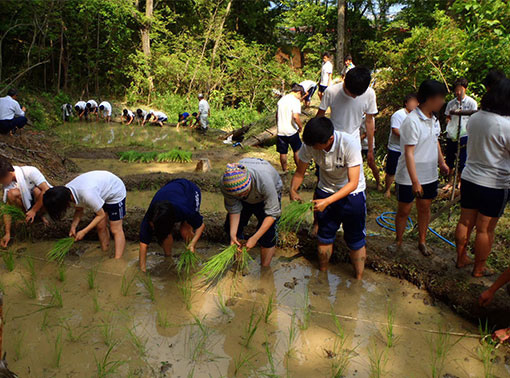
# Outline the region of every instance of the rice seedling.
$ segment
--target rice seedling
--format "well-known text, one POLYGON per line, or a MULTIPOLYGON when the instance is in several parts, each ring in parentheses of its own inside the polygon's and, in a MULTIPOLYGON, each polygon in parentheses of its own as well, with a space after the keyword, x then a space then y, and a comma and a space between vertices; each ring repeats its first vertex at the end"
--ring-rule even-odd
POLYGON ((156 158, 156 161, 161 162, 177 162, 182 163, 191 162, 192 160, 192 152, 179 149, 173 149, 168 152, 163 153, 159 153, 156 158))
POLYGON ((101 360, 98 360, 96 356, 94 356, 97 370, 96 374, 98 378, 104 378, 116 374, 121 366, 127 363, 127 361, 117 360, 111 360, 111 354, 113 350, 117 345, 119 343, 115 343, 110 345, 107 350, 104 356, 101 360))
POLYGON ((161 328, 165 328, 165 329, 173 326, 173 324, 169 321, 168 316, 168 312, 166 311, 162 311, 158 310, 156 315, 157 323, 161 328))
POLYGON ((141 153, 138 160, 143 163, 148 163, 153 162, 155 161, 158 154, 159 153, 155 152, 149 151, 151 152, 145 152, 141 153))
POLYGON ((88 286, 90 290, 94 289, 96 287, 95 282, 97 274, 98 268, 97 266, 92 268, 87 272, 87 280, 88 286))
POLYGON ((121 284, 121 294, 126 297, 129 293, 130 289, 136 278, 136 274, 131 274, 129 277, 127 271, 123 274, 121 284))
POLYGON ((197 328, 197 332, 192 334, 190 338, 192 342, 190 345, 190 359, 194 362, 198 361, 205 355, 211 355, 210 349, 211 351, 210 339, 214 332, 214 330, 208 327, 205 323, 206 316, 201 319, 194 315, 194 321, 193 325, 197 328))
POLYGON ((139 276, 139 280, 143 285, 147 291, 149 295, 150 300, 154 302, 155 300, 155 290, 152 279, 149 273, 147 273, 139 276))
POLYGON ((25 331, 21 331, 16 334, 16 336, 14 342, 14 361, 18 361, 23 357, 24 353, 23 347, 24 343, 25 331))
POLYGON ((25 220, 26 216, 25 212, 20 208, 19 207, 3 203, 0 206, 0 215, 5 216, 7 216, 11 218, 11 222, 14 223, 25 220))
POLYGON ((313 209, 313 202, 303 202, 293 201, 286 206, 283 210, 280 218, 278 222, 278 230, 285 233, 290 232, 297 232, 300 228, 303 223, 309 219, 313 209))
POLYGON ((223 293, 220 288, 219 290, 218 288, 217 295, 215 298, 216 303, 221 313, 226 316, 230 316, 230 311, 226 305, 225 296, 224 298, 223 293))
POLYGON ((139 160, 140 153, 136 151, 133 150, 129 151, 119 152, 119 159, 120 161, 135 162, 138 160, 139 160))
POLYGON ((242 344, 244 347, 249 348, 252 340, 258 328, 258 326, 261 320, 262 320, 262 316, 260 315, 257 316, 256 312, 255 307, 253 307, 251 312, 249 321, 246 325, 244 330, 244 334, 242 337, 244 341, 242 344))
POLYGON ((309 296, 309 292, 308 288, 307 288, 304 294, 303 304, 302 309, 302 317, 300 325, 300 330, 304 330, 308 329, 311 317, 311 310, 309 296))
POLYGON ((266 335, 266 340, 263 344, 265 350, 269 365, 269 370, 263 374, 267 376, 268 377, 277 377, 276 365, 274 359, 273 352, 271 348, 271 345, 268 340, 266 335))
POLYGON ((388 359, 387 352, 387 348, 386 348, 379 352, 377 346, 374 341, 373 346, 368 348, 369 366, 369 378, 380 378, 385 372, 385 367, 387 363, 388 359))
POLYGON ((68 238, 63 238, 56 241, 52 249, 48 252, 47 257, 49 261, 56 261, 62 263, 65 257, 69 252, 75 241, 74 237, 66 237, 68 238))
POLYGON ((269 296, 264 313, 264 320, 266 324, 269 324, 270 318, 274 310, 274 292, 269 296))
POLYGON ((131 328, 133 329, 127 329, 128 335, 131 343, 137 351, 140 357, 144 357, 146 354, 146 347, 148 340, 141 337, 137 335, 135 331, 135 327, 131 328))
POLYGON ((345 376, 347 372, 350 362, 354 356, 354 350, 347 350, 345 347, 347 339, 345 335, 345 331, 339 320, 332 306, 331 312, 332 318, 335 325, 335 331, 334 329, 335 337, 333 347, 331 351, 325 350, 331 360, 331 376, 334 378, 340 378, 345 376))
POLYGON ((386 343, 388 348, 392 348, 395 344, 397 340, 397 339, 394 333, 394 311, 393 307, 389 304, 387 310, 387 314, 386 335, 386 343))
POLYGON ((180 276, 189 277, 191 272, 193 272, 196 268, 198 266, 199 260, 198 256, 193 252, 187 249, 181 254, 177 263, 177 270, 180 276))
POLYGON ((74 343, 82 341, 85 335, 91 331, 91 328, 75 326, 71 325, 67 320, 61 320, 60 326, 66 331, 67 340, 74 343), (81 329, 84 328, 82 332, 76 332, 81 329))
POLYGON ((37 278, 36 277, 36 275, 35 268, 33 259, 30 255, 26 255, 25 258, 25 266, 27 269, 27 270, 32 278, 33 279, 37 278))
POLYGON ((431 376, 434 378, 440 377, 442 372, 444 368, 445 362, 452 347, 458 343, 462 338, 460 338, 456 341, 451 341, 451 335, 440 325, 438 329, 439 332, 435 335, 432 335, 428 340, 429 345, 430 349, 430 356, 431 360, 430 362, 431 376))
POLYGON ((241 374, 241 372, 245 366, 251 369, 253 368, 253 363, 252 365, 251 361, 256 355, 256 353, 252 354, 245 354, 241 352, 240 352, 238 356, 234 359, 234 377, 241 376, 239 375, 245 376, 245 374, 241 374))
POLYGON ((93 302, 93 308, 95 313, 99 312, 100 310, 100 306, 98 296, 98 294, 96 290, 94 290, 92 298, 93 302))
POLYGON ((56 307, 61 308, 63 307, 63 300, 62 295, 59 289, 55 286, 52 287, 48 289, 51 294, 51 302, 50 300, 51 305, 56 307))
POLYGON ((57 279, 61 282, 65 282, 67 277, 67 268, 64 263, 60 263, 57 267, 57 279))
POLYGON ((185 280, 181 280, 178 284, 178 288, 181 295, 183 301, 188 311, 191 310, 192 306, 192 298, 193 294, 192 281, 189 279, 183 279, 185 280))
POLYGON ((484 370, 484 378, 494 378, 494 364, 493 360, 495 355, 497 344, 492 338, 491 335, 492 333, 487 320, 486 320, 485 324, 479 323, 479 329, 481 340, 480 345, 477 349, 477 354, 479 358, 483 364, 484 370))
POLYGON ((296 340, 298 332, 296 325, 295 317, 294 313, 291 317, 291 321, 289 327, 289 331, 287 339, 287 349, 285 355, 287 359, 291 357, 294 353, 295 349, 294 348, 294 344, 296 340))
POLYGON ((107 347, 109 347, 116 344, 115 340, 114 339, 114 329, 115 325, 114 325, 112 316, 109 316, 108 319, 104 320, 103 321, 101 325, 99 325, 100 332, 104 342, 107 347))
POLYGON ((54 353, 54 366, 57 368, 61 367, 60 366, 63 348, 62 331, 58 331, 53 345, 54 349, 53 351, 54 353))
POLYGON ((197 274, 199 276, 204 277, 204 284, 208 286, 212 286, 221 280, 225 274, 229 271, 232 266, 237 262, 237 268, 242 270, 247 266, 248 262, 251 259, 245 247, 238 253, 238 245, 230 245, 221 252, 215 255, 208 260, 197 274))
POLYGON ((43 314, 43 318, 42 319, 40 328, 42 332, 48 329, 49 327, 49 320, 48 313, 46 310, 43 314))
POLYGON ((6 269, 10 272, 12 272, 14 270, 15 264, 15 258, 14 254, 12 250, 9 250, 2 253, 2 258, 6 267, 6 269))
POLYGON ((37 296, 37 291, 36 282, 32 277, 29 279, 25 278, 22 274, 21 278, 23 282, 23 286, 16 285, 20 292, 24 294, 29 298, 34 300, 37 296))

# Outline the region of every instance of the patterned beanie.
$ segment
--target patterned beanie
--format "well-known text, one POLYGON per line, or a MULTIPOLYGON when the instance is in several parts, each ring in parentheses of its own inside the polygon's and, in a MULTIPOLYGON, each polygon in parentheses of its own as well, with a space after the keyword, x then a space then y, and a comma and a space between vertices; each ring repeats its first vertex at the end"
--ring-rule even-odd
POLYGON ((227 164, 226 170, 223 176, 222 180, 223 186, 226 192, 237 197, 242 197, 246 195, 250 190, 251 179, 251 175, 243 165, 237 164, 227 164))

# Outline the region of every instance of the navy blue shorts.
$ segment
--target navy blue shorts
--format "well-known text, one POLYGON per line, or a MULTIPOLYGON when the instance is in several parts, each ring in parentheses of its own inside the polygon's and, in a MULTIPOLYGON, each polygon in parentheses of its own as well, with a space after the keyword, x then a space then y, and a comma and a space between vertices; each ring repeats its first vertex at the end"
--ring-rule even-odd
POLYGON ((165 122, 169 119, 166 117, 158 117, 158 121, 161 122, 165 122))
MULTIPOLYGON (((455 162, 457 155, 458 146, 458 142, 451 139, 447 137, 446 146, 445 162, 451 170, 455 168, 455 162)), ((461 173, 466 163, 467 155, 467 143, 468 137, 466 136, 460 138, 460 147, 459 166, 459 170, 461 173)))
POLYGON ((125 197, 122 201, 116 204, 105 204, 103 205, 103 209, 108 215, 109 220, 112 221, 117 221, 121 220, 125 217, 126 213, 126 199, 125 197))
MULTIPOLYGON (((404 203, 409 203, 414 202, 415 196, 412 190, 412 185, 406 185, 396 184, 396 188, 397 200, 404 203)), ((423 191, 423 196, 419 199, 433 199, 437 197, 438 191, 438 181, 424 185, 422 185, 423 191)))
POLYGON ((328 87, 326 84, 326 86, 322 85, 319 85, 319 89, 318 92, 320 93, 324 93, 325 91, 328 87))
POLYGON ((498 218, 502 216, 509 198, 509 189, 498 189, 481 186, 461 178, 461 208, 478 210, 481 214, 489 217, 498 218))
POLYGON ((401 153, 396 151, 390 150, 388 148, 386 164, 385 170, 386 174, 393 176, 395 175, 398 163, 399 158, 401 154, 401 153))
POLYGON ((314 85, 309 88, 309 90, 308 94, 304 99, 304 101, 309 102, 313 96, 315 92, 317 89, 317 85, 314 85))
MULTIPOLYGON (((242 201, 242 205, 243 207, 240 216, 240 222, 238 227, 237 236, 238 240, 247 240, 243 232, 253 214, 258 220, 257 229, 262 225, 262 223, 267 216, 265 213, 265 208, 264 201, 256 204, 252 204, 242 201)), ((277 233, 276 226, 278 220, 276 220, 266 233, 259 239, 258 244, 264 248, 271 248, 276 246, 277 240, 277 233)), ((230 236, 230 227, 229 214, 227 217, 225 224, 225 232, 230 236)))
MULTIPOLYGON (((316 212, 315 215, 318 222, 318 239, 321 244, 333 244, 335 240, 338 229, 342 226, 344 233, 344 239, 349 249, 355 251, 365 246, 366 242, 366 228, 365 224, 366 218, 366 197, 364 192, 360 192, 348 196, 330 205, 322 212, 316 212)), ((317 188, 315 192, 315 199, 323 199, 333 195, 317 188)))
POLYGON ((10 120, 0 120, 0 134, 7 134, 12 131, 14 132, 18 129, 23 128, 27 123, 27 118, 23 116, 21 117, 16 117, 10 120))
POLYGON ((298 152, 302 145, 301 139, 300 138, 299 133, 296 132, 294 135, 290 136, 278 136, 277 141, 277 152, 281 154, 287 154, 288 152, 289 144, 294 152, 298 152))

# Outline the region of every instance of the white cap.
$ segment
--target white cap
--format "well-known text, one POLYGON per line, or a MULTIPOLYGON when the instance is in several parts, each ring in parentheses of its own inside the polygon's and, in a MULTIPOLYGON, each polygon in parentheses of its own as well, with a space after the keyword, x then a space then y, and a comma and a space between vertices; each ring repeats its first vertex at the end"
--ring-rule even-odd
POLYGON ((198 96, 198 98, 204 98, 204 95, 201 93, 199 93, 198 96))

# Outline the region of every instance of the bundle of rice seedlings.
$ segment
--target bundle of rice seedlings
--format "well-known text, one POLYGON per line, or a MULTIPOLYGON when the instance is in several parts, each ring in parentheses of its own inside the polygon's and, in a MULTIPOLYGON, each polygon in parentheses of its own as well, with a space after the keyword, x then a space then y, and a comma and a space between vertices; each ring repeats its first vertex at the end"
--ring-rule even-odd
POLYGON ((129 151, 119 152, 119 160, 121 161, 134 162, 138 160, 140 155, 140 153, 136 151, 133 150, 129 151))
POLYGON ((220 281, 223 276, 230 270, 232 266, 236 265, 237 270, 241 270, 247 267, 248 262, 251 258, 248 253, 246 248, 242 249, 241 253, 238 253, 238 245, 231 245, 218 254, 212 257, 204 264, 202 268, 197 274, 204 278, 204 285, 211 286, 220 281))
POLYGON ((306 221, 308 217, 311 213, 313 209, 313 202, 303 202, 293 201, 283 209, 281 216, 278 222, 278 230, 284 232, 297 232, 302 224, 306 221))
POLYGON ((65 257, 69 252, 75 241, 74 237, 66 237, 68 238, 63 238, 56 241, 52 249, 48 252, 47 257, 49 261, 57 261, 61 264, 65 257))
POLYGON ((191 162, 192 160, 192 152, 179 149, 173 149, 168 152, 158 154, 156 160, 159 162, 178 162, 182 163, 191 162))
POLYGON ((139 161, 143 163, 148 163, 153 162, 155 161, 158 154, 157 152, 142 152, 140 156, 139 161))
POLYGON ((21 220, 25 220, 26 216, 23 210, 18 207, 10 205, 4 203, 0 205, 0 215, 5 215, 10 216, 12 222, 16 222, 21 220))
POLYGON ((185 277, 189 277, 190 273, 195 270, 199 262, 198 256, 193 252, 187 249, 181 254, 177 263, 177 270, 179 274, 185 277))

